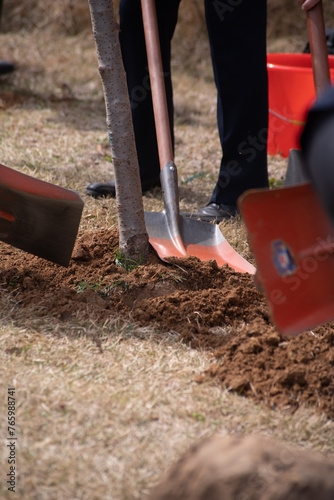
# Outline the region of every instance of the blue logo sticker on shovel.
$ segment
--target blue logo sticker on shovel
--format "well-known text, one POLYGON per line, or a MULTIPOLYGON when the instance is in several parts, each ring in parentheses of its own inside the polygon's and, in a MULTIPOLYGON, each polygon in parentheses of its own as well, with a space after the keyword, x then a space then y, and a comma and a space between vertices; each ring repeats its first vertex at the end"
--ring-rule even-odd
POLYGON ((277 240, 272 243, 273 253, 273 261, 276 268, 278 272, 281 276, 285 276, 293 274, 297 267, 291 252, 287 245, 281 240, 277 240))

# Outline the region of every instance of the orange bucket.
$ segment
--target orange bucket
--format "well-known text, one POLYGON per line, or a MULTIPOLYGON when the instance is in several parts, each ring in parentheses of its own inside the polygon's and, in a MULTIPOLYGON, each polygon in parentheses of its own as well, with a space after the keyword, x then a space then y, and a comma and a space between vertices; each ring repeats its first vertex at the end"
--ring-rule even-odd
MULTIPOLYGON (((299 138, 304 125, 308 109, 315 100, 315 92, 311 56, 310 54, 276 53, 267 55, 268 84, 269 98, 268 155, 280 155, 284 157, 288 157, 290 149, 300 149, 299 138)), ((330 77, 332 82, 334 81, 334 56, 329 56, 330 77)))

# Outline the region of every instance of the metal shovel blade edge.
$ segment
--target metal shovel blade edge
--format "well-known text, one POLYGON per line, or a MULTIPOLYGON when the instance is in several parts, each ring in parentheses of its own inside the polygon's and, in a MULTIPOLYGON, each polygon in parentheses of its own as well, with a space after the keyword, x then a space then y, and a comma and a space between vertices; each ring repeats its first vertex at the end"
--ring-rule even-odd
POLYGON ((215 260, 220 267, 227 264, 238 272, 253 274, 255 273, 255 267, 238 254, 230 245, 223 236, 217 225, 188 218, 179 215, 179 234, 172 235, 169 222, 165 212, 145 212, 145 221, 150 243, 156 251, 162 260, 171 257, 185 258, 190 256, 194 256, 204 261, 211 260, 215 260))
POLYGON ((15 247, 60 265, 67 267, 71 257, 79 226, 84 203, 77 193, 34 178, 25 174, 20 173, 0 164, 0 240, 15 247))
POLYGON ((248 232, 249 241, 255 257, 257 269, 257 278, 260 282, 268 302, 273 320, 283 335, 292 336, 310 329, 334 319, 334 228, 311 183, 298 186, 268 190, 250 190, 244 193, 239 200, 239 207, 248 232))
POLYGON ((284 182, 284 187, 290 187, 310 182, 310 179, 306 172, 304 167, 304 163, 303 154, 301 150, 295 149, 291 149, 289 153, 286 175, 284 182))

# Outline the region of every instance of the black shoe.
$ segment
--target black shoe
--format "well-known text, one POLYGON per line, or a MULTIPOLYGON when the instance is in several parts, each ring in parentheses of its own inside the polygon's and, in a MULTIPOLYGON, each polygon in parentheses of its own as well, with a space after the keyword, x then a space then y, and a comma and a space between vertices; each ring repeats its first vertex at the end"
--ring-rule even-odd
POLYGON ((213 222, 218 223, 224 220, 234 217, 239 213, 237 208, 235 205, 221 204, 210 203, 206 206, 200 209, 196 212, 191 214, 187 213, 183 213, 184 216, 187 217, 207 222, 213 222))
POLYGON ((15 67, 12 63, 5 61, 0 61, 0 75, 6 74, 10 72, 14 71, 15 67))
MULTIPOLYGON (((96 198, 101 197, 106 197, 108 196, 115 197, 116 195, 115 181, 111 181, 109 182, 97 182, 87 185, 85 193, 96 198)), ((155 187, 161 187, 160 181, 160 177, 155 179, 146 181, 142 181, 142 193, 144 193, 155 187)))

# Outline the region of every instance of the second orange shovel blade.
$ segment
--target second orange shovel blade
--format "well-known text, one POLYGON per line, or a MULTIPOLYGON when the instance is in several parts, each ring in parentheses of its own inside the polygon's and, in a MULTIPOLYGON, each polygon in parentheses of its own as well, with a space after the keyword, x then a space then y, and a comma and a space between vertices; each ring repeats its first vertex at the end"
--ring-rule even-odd
POLYGON ((334 229, 311 184, 305 184, 300 186, 271 190, 249 190, 239 199, 239 206, 248 232, 250 244, 254 253, 258 272, 257 278, 261 283, 270 307, 273 320, 280 331, 286 335, 293 335, 334 319, 334 229))

